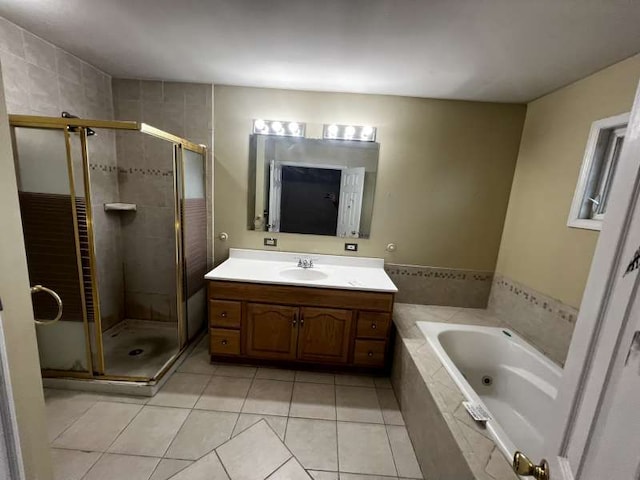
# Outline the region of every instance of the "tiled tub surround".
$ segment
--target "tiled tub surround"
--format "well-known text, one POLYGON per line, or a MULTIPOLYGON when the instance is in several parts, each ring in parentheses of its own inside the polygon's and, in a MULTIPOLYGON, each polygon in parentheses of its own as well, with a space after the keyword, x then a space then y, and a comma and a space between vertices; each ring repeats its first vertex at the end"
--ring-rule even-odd
POLYGON ((385 270, 399 290, 396 296, 397 302, 412 304, 439 305, 474 308, 486 308, 489 297, 494 272, 440 268, 425 266, 405 265, 389 263, 385 265, 385 270))
POLYGON ((514 330, 554 361, 560 365, 564 364, 578 314, 578 310, 522 284, 501 275, 496 275, 494 279, 489 300, 488 310, 510 328, 514 330))
POLYGON ((373 476, 384 476, 387 480, 423 478, 388 378, 320 373, 252 367, 209 364, 206 337, 153 398, 114 396, 47 389, 46 396, 48 423, 56 479, 96 480, 110 478, 126 478, 132 480, 194 480, 201 479, 224 480, 339 480, 373 480, 373 476))
POLYGON ((429 480, 514 480, 518 478, 513 472, 510 465, 492 439, 487 430, 472 420, 462 405, 464 397, 416 325, 417 321, 445 322, 492 326, 502 326, 502 322, 485 310, 401 304, 395 304, 394 321, 398 330, 392 372, 392 383, 397 396, 410 438, 415 448, 418 461, 423 471, 428 473, 429 480))

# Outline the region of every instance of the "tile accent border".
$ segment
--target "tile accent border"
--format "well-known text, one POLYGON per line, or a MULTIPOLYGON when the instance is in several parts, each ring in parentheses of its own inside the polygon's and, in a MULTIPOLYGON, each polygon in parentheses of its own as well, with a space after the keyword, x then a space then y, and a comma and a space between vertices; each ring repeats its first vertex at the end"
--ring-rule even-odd
POLYGON ((430 305, 438 305, 473 308, 486 308, 493 278, 493 272, 485 271, 465 270, 423 266, 395 264, 385 264, 385 270, 399 290, 396 296, 396 302, 430 305))
POLYGON ((499 318, 507 325, 521 335, 543 353, 557 363, 563 365, 565 361, 578 313, 577 309, 514 280, 496 273, 493 283, 488 305, 488 310, 499 318))
MULTIPOLYGON (((429 473, 429 478, 465 480, 518 480, 510 465, 497 447, 486 428, 472 420, 462 404, 465 398, 442 364, 434 351, 415 324, 418 320, 441 321, 455 321, 456 309, 437 311, 438 307, 430 307, 415 305, 395 305, 394 322, 398 330, 395 347, 391 378, 393 387, 399 402, 406 426, 422 470, 429 473)), ((498 325, 500 320, 485 315, 475 319, 487 325, 498 325)), ((475 312, 461 312, 472 316, 475 312)))
POLYGON ((115 165, 111 165, 95 163, 90 163, 89 166, 90 170, 96 172, 124 174, 136 174, 154 176, 173 176, 173 170, 166 170, 154 168, 121 167, 115 165))
POLYGON ((118 168, 117 166, 113 165, 101 164, 95 163, 91 163, 90 162, 89 167, 91 171, 100 171, 106 173, 112 173, 117 172, 118 168))

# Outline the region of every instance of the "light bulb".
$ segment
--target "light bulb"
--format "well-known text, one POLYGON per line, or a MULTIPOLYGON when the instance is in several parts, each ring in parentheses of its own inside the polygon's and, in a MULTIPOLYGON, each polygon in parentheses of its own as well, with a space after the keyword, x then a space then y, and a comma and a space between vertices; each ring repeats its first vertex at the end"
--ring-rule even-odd
POLYGON ((290 122, 288 125, 288 129, 291 134, 295 135, 299 133, 300 129, 300 127, 298 123, 296 122, 290 122))
POLYGON ((274 121, 271 125, 272 130, 277 133, 281 132, 283 128, 282 123, 278 121, 274 121))
POLYGON ((265 124, 264 120, 260 119, 256 119, 254 122, 254 128, 257 130, 264 130, 265 128, 265 124))
POLYGON ((353 136, 355 133, 355 127, 350 125, 345 128, 345 136, 348 137, 353 137, 353 136))
POLYGON ((328 132, 331 137, 335 137, 337 135, 338 131, 338 126, 334 124, 331 124, 327 129, 328 132))
POLYGON ((373 132, 373 127, 369 126, 364 126, 362 129, 362 136, 370 137, 373 132))

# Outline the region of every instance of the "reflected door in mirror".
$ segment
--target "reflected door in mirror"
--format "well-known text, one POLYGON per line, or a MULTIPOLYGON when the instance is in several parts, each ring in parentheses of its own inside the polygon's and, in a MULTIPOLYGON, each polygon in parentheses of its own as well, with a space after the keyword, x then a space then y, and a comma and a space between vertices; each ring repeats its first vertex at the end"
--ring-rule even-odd
POLYGON ((248 228, 256 230, 360 238, 368 238, 370 233, 377 171, 379 145, 376 143, 251 135, 248 228))

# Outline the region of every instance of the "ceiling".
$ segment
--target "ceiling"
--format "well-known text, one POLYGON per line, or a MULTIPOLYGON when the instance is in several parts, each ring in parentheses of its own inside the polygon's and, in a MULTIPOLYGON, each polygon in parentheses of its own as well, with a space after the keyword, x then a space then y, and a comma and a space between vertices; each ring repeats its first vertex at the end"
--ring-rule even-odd
POLYGON ((276 88, 367 93, 504 102, 526 102, 640 52, 640 2, 630 0, 171 0, 0 0, 1 15, 115 76, 276 88))

